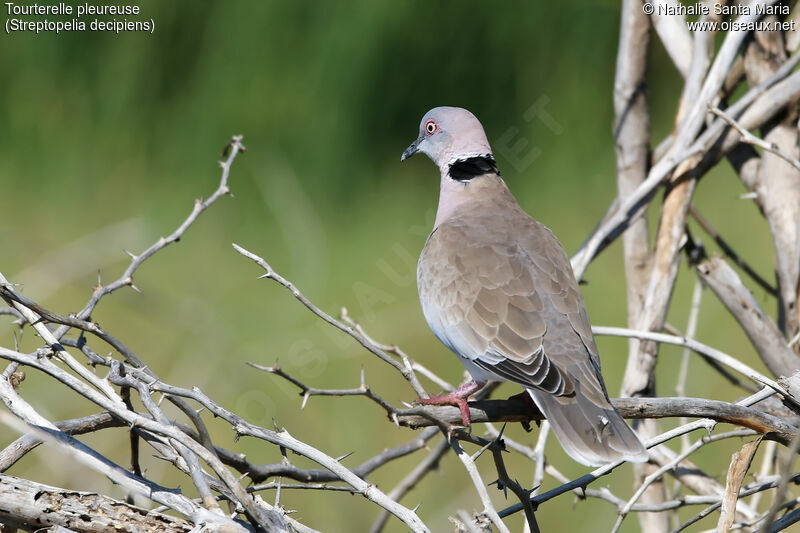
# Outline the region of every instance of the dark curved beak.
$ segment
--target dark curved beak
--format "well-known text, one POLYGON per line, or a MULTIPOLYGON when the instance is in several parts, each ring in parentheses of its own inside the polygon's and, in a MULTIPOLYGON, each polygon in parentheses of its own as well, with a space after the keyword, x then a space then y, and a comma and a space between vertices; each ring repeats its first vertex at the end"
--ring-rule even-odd
POLYGON ((419 150, 419 145, 422 141, 424 137, 419 137, 402 153, 401 157, 401 161, 403 161, 417 153, 419 150))

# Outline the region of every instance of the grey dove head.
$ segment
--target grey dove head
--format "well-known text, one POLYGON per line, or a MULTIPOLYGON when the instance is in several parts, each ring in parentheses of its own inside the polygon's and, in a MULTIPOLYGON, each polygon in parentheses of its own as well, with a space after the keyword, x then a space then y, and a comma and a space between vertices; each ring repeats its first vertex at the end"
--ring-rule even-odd
POLYGON ((419 136, 402 154, 401 161, 419 152, 426 154, 441 170, 444 175, 453 163, 473 158, 485 158, 493 161, 492 152, 482 126, 476 117, 468 110, 461 108, 444 106, 433 108, 425 114, 420 124, 419 136))

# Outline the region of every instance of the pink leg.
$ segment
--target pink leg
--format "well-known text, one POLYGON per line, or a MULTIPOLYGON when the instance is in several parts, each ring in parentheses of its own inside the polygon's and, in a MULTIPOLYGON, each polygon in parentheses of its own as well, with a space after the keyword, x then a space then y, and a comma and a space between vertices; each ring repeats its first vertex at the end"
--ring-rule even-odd
POLYGON ((432 395, 428 398, 418 398, 417 403, 425 405, 451 405, 459 407, 461 413, 463 425, 467 428, 470 424, 470 419, 469 408, 467 400, 471 395, 481 389, 487 382, 482 382, 470 381, 446 395, 440 396, 432 395))

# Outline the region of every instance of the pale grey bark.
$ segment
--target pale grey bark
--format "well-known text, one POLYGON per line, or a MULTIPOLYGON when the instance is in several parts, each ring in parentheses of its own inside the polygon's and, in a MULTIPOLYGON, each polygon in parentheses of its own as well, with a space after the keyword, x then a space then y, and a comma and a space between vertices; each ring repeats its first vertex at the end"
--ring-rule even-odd
POLYGON ((697 271, 703 279, 738 322, 746 334, 766 365, 775 376, 790 376, 800 368, 800 359, 789 346, 775 323, 761 308, 754 296, 743 284, 737 273, 720 257, 714 256, 697 265, 697 271))
POLYGON ((44 527, 63 527, 75 531, 104 533, 111 530, 137 531, 143 533, 182 533, 191 531, 193 526, 186 520, 141 508, 94 493, 73 491, 50 486, 17 477, 0 474, 0 523, 4 519, 10 519, 20 526, 38 529, 44 527))

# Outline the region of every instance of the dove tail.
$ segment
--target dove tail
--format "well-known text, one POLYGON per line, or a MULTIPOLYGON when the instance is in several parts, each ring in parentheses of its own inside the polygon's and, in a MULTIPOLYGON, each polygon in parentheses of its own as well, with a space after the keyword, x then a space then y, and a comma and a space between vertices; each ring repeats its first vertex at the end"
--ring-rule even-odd
POLYGON ((549 393, 535 389, 527 389, 534 402, 546 417, 564 450, 576 461, 587 466, 597 467, 621 460, 633 462, 647 462, 649 455, 647 451, 631 428, 606 399, 601 406, 581 393, 579 384, 573 396, 555 396, 549 393))

